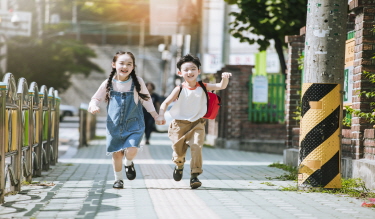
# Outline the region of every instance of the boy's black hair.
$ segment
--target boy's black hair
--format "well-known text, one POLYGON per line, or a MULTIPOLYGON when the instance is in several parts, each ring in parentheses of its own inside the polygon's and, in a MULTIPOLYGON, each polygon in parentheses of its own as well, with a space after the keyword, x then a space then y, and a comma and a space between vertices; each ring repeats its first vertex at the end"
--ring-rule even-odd
POLYGON ((177 67, 181 72, 181 68, 182 64, 183 64, 187 62, 191 62, 195 64, 198 68, 199 69, 200 69, 201 63, 199 59, 200 58, 194 57, 190 54, 188 54, 182 57, 181 58, 177 63, 177 67))

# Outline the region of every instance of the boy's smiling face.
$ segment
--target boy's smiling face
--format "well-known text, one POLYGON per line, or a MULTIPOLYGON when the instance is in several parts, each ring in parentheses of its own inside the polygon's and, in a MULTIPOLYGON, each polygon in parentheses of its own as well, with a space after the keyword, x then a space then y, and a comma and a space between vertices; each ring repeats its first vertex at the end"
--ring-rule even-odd
POLYGON ((197 80, 197 78, 200 73, 200 71, 196 65, 192 62, 186 62, 181 65, 181 69, 182 70, 178 71, 178 75, 182 76, 186 82, 196 82, 197 80))

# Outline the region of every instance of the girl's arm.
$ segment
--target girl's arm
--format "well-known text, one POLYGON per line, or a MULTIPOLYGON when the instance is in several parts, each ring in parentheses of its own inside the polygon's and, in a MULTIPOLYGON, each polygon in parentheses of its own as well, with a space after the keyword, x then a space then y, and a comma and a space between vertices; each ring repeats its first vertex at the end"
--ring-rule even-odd
POLYGON ((164 116, 164 115, 169 104, 176 100, 180 91, 180 87, 178 86, 174 88, 174 89, 171 93, 163 102, 160 107, 159 111, 159 115, 157 119, 156 120, 156 124, 158 125, 162 125, 166 123, 164 116))
POLYGON ((206 89, 209 90, 221 90, 226 88, 229 82, 229 78, 233 75, 231 73, 227 72, 223 72, 221 76, 222 78, 221 82, 219 83, 212 84, 208 83, 207 82, 206 89))
POLYGON ((143 100, 141 102, 144 107, 148 113, 150 113, 155 120, 158 115, 153 104, 151 96, 142 78, 138 77, 137 77, 139 82, 141 86, 141 93, 146 94, 150 97, 147 101, 143 100))
POLYGON ((107 80, 105 80, 100 86, 96 92, 91 99, 90 104, 89 102, 88 112, 95 114, 100 112, 100 110, 99 106, 101 102, 105 99, 106 94, 106 90, 107 80))

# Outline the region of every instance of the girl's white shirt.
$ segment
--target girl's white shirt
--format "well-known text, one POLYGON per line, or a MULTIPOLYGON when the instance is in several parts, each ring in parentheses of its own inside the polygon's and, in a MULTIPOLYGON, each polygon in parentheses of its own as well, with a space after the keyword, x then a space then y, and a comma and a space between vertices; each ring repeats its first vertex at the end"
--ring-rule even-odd
MULTIPOLYGON (((108 79, 106 79, 100 86, 96 92, 91 99, 91 100, 89 104, 88 111, 91 112, 93 107, 99 107, 100 103, 105 101, 106 91, 106 87, 108 79)), ((113 90, 119 92, 126 92, 130 91, 132 83, 132 79, 130 77, 127 81, 123 82, 122 82, 115 80, 112 81, 113 90)), ((150 98, 146 101, 139 97, 138 93, 134 85, 134 100, 136 104, 138 104, 138 100, 140 100, 142 104, 148 112, 152 112, 156 110, 152 102, 152 99, 150 98)), ((141 90, 140 93, 141 93, 149 95, 149 92, 142 78, 138 77, 137 78, 141 86, 141 90)))
POLYGON ((207 101, 206 96, 204 90, 200 86, 197 81, 196 87, 192 89, 187 87, 184 82, 182 84, 183 88, 177 100, 169 111, 172 118, 178 120, 185 120, 193 122, 201 118, 206 114, 207 108, 207 101))

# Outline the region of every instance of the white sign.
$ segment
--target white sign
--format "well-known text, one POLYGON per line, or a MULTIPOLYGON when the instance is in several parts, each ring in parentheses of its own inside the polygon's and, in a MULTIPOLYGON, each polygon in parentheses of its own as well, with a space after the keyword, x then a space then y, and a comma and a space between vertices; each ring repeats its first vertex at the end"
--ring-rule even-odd
POLYGON ((11 12, 5 11, 0 11, 1 22, 0 23, 0 34, 3 34, 7 36, 30 36, 31 34, 31 29, 32 13, 30 12, 26 12, 18 11, 10 13, 11 12))
POLYGON ((343 100, 344 100, 344 105, 347 105, 352 103, 353 89, 353 71, 354 67, 352 66, 348 66, 350 67, 345 68, 344 73, 344 90, 345 92, 343 100))
POLYGON ((253 80, 252 99, 253 103, 268 103, 268 80, 267 76, 259 75, 257 76, 253 76, 253 80))
POLYGON ((221 69, 221 56, 217 54, 204 54, 203 61, 203 69, 204 73, 215 73, 221 69))
POLYGON ((280 73, 280 65, 279 58, 277 53, 267 53, 266 58, 266 72, 269 73, 280 73))
POLYGON ((174 0, 150 0, 150 35, 168 35, 166 36, 172 35, 178 33, 178 24, 177 20, 178 6, 178 1, 174 0))
POLYGON ((230 57, 230 64, 233 65, 255 65, 255 54, 231 54, 230 57))

